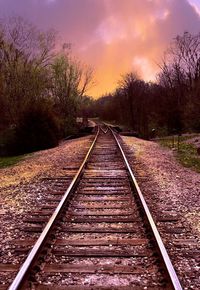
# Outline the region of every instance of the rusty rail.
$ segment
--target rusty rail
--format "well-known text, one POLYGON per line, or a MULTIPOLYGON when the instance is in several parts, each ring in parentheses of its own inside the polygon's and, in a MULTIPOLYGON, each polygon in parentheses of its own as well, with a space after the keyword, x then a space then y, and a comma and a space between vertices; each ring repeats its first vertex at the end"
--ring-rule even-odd
POLYGON ((64 195, 45 227, 40 236, 36 242, 34 246, 28 255, 25 261, 16 276, 12 283, 8 289, 9 290, 17 290, 21 288, 30 270, 37 258, 49 235, 65 205, 68 199, 71 192, 73 191, 82 175, 83 170, 87 163, 89 157, 93 149, 99 134, 99 128, 98 126, 97 132, 93 141, 79 169, 68 188, 64 194, 64 195))
POLYGON ((110 130, 116 142, 118 147, 121 154, 127 170, 129 174, 130 180, 135 190, 146 217, 155 241, 157 245, 164 265, 167 273, 168 277, 173 289, 178 290, 182 290, 182 288, 178 278, 171 262, 160 236, 144 198, 136 180, 121 145, 114 130, 107 125, 105 130, 103 127, 99 126, 96 135, 88 152, 78 171, 67 190, 65 192, 63 197, 60 202, 40 236, 28 256, 8 290, 18 290, 23 286, 24 282, 33 266, 40 253, 43 246, 45 245, 50 233, 62 211, 72 191, 76 188, 78 183, 82 176, 85 167, 87 163, 93 149, 95 145, 100 132, 100 130, 105 134, 110 130))
POLYGON ((183 290, 174 268, 172 264, 166 249, 164 245, 160 235, 153 219, 149 209, 142 193, 137 182, 132 170, 127 159, 120 143, 118 139, 117 138, 116 133, 109 127, 114 137, 122 156, 127 168, 127 170, 129 174, 131 182, 134 187, 136 191, 136 193, 142 206, 144 212, 154 237, 154 239, 159 249, 160 254, 162 258, 164 265, 168 275, 171 282, 172 287, 176 290, 183 290))

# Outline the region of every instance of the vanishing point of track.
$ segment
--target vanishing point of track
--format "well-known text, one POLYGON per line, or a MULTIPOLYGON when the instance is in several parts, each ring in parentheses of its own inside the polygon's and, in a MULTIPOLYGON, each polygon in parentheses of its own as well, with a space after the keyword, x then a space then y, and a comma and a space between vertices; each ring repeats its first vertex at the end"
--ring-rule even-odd
MULTIPOLYGON (((58 205, 41 234, 9 288, 9 290, 26 289, 51 290, 60 289, 127 289, 182 289, 179 281, 159 234, 146 203, 115 132, 107 126, 103 125, 98 127, 94 140, 87 154, 76 175, 62 197, 58 193, 54 200, 58 205)), ((33 216, 33 221, 38 218, 33 216)))

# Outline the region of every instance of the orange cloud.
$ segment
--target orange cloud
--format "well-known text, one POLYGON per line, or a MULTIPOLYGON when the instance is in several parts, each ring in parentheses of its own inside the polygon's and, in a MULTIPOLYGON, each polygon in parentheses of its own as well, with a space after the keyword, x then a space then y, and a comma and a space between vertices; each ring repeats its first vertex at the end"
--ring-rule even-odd
POLYGON ((96 70, 96 78, 98 82, 97 86, 90 91, 91 95, 97 97, 103 93, 114 90, 121 75, 132 70, 138 72, 146 81, 155 80, 155 76, 159 69, 157 65, 169 43, 176 35, 182 33, 186 30, 193 32, 197 32, 197 24, 200 24, 200 19, 197 15, 192 7, 186 1, 170 0, 150 0, 143 1, 137 0, 133 1, 129 0, 125 1, 117 0, 104 0, 104 4, 106 8, 106 15, 98 26, 95 31, 95 36, 92 43, 88 44, 86 55, 80 55, 85 58, 88 62, 93 64, 96 70))
POLYGON ((87 94, 97 97, 104 93, 114 90, 121 75, 127 72, 136 71, 146 80, 153 80, 158 70, 157 65, 170 42, 177 34, 182 34, 185 30, 194 33, 199 32, 200 22, 200 7, 199 0, 28 0, 0 0, 0 16, 12 14, 20 15, 35 23, 39 28, 46 29, 51 27, 56 29, 60 33, 62 41, 72 43, 72 51, 84 62, 92 66, 95 70, 95 78, 97 82, 97 86, 92 88, 87 94))

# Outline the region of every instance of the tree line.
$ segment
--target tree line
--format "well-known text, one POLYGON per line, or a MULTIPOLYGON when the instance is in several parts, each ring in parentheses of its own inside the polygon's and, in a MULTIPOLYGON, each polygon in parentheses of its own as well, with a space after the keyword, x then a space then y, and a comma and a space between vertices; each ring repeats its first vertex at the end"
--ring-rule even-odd
POLYGON ((186 131, 200 131, 200 33, 195 35, 185 32, 184 34, 175 38, 165 53, 161 63, 159 64, 160 70, 155 83, 151 83, 146 82, 139 77, 137 73, 131 72, 123 76, 117 88, 114 93, 106 95, 102 97, 93 103, 93 111, 103 119, 125 125, 132 128, 139 136, 146 138, 151 137, 152 129, 156 130, 157 134, 164 135, 178 133, 182 133, 186 131))
POLYGON ((57 48, 57 33, 53 30, 45 31, 39 31, 36 27, 19 17, 12 17, 10 20, 0 22, 0 114, 1 118, 0 127, 0 152, 3 154, 11 154, 22 153, 55 146, 60 139, 76 131, 76 116, 78 111, 87 98, 84 95, 87 90, 92 83, 93 73, 91 68, 83 64, 70 54, 70 45, 66 44, 60 49, 57 48))
POLYGON ((59 50, 57 33, 53 30, 41 31, 20 17, 13 17, 8 21, 0 21, 0 154, 18 154, 51 147, 57 145, 60 139, 76 132, 77 128, 76 121, 77 115, 84 116, 98 116, 102 119, 124 125, 130 128, 143 138, 149 138, 153 128, 159 135, 179 133, 186 131, 200 131, 200 34, 194 35, 187 32, 175 38, 165 53, 162 61, 159 65, 160 70, 155 83, 144 82, 135 72, 128 73, 122 77, 114 93, 105 95, 96 101, 85 95, 93 83, 93 70, 72 56, 70 49, 70 44, 64 44, 59 50))

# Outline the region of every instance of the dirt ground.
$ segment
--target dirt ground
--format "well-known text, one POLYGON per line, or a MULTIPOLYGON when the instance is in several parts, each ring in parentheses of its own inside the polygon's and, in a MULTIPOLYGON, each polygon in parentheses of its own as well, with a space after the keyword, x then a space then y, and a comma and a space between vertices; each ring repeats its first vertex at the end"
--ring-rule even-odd
POLYGON ((177 226, 180 230, 180 234, 176 229, 172 235, 166 233, 165 227, 169 226, 173 227, 172 223, 164 225, 161 223, 157 222, 158 228, 173 261, 176 269, 180 277, 185 289, 199 289, 200 281, 199 275, 200 263, 200 178, 200 174, 195 172, 190 169, 185 168, 175 159, 174 154, 170 149, 164 148, 155 142, 146 141, 132 137, 122 137, 123 142, 129 154, 129 160, 134 171, 140 187, 153 214, 155 221, 169 213, 173 215, 179 216, 179 222, 177 226))

